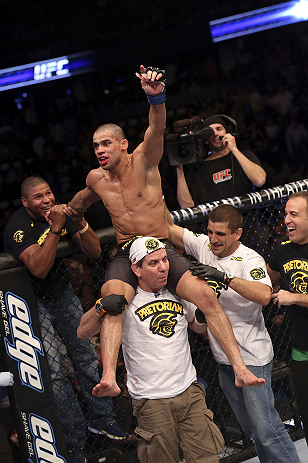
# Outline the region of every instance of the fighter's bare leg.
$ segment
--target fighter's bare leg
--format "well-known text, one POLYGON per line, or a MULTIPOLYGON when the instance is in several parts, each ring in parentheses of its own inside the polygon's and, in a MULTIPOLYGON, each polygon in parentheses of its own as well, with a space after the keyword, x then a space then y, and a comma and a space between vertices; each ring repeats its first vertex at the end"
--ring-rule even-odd
POLYGON ((210 330, 213 335, 220 344, 222 348, 229 360, 234 370, 235 376, 235 385, 239 387, 263 384, 266 381, 262 378, 258 378, 248 370, 242 358, 228 318, 220 305, 214 292, 205 281, 193 276, 189 270, 181 278, 177 284, 176 291, 178 296, 193 303, 204 313, 210 330))
MULTIPOLYGON (((96 396, 117 396, 121 391, 116 382, 116 369, 119 349, 122 339, 122 320, 123 314, 114 316, 105 314, 102 320, 100 335, 100 342, 103 372, 100 383, 95 386, 92 391, 92 394, 96 396)), ((111 294, 124 295, 128 303, 132 300, 135 292, 132 286, 119 280, 109 280, 102 286, 101 293, 103 298, 111 294)))

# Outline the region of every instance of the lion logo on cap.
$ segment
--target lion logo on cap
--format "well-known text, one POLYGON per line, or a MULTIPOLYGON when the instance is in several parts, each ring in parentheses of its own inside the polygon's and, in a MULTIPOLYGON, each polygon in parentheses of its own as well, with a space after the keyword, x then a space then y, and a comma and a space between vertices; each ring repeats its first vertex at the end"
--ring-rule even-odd
POLYGON ((152 252, 158 249, 159 249, 160 244, 159 244, 158 240, 151 238, 150 238, 145 241, 145 246, 147 250, 152 252))

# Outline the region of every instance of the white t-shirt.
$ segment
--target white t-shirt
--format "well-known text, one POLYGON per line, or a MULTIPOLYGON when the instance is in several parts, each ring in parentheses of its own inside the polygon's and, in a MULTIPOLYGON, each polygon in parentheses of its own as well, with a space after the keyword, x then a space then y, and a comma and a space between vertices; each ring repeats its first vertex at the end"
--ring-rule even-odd
POLYGON ((154 399, 175 397, 187 389, 196 378, 196 371, 192 362, 187 330, 188 322, 193 321, 196 307, 192 304, 182 300, 164 288, 158 293, 148 293, 138 288, 135 296, 125 311, 122 324, 123 329, 122 346, 127 374, 127 387, 132 397, 136 399, 147 398, 154 399))
MULTIPOLYGON (((229 319, 243 359, 246 365, 260 366, 265 365, 270 362, 273 357, 273 349, 270 337, 266 329, 262 312, 262 305, 250 301, 240 295, 235 291, 222 283, 209 283, 214 290, 222 307, 229 319)), ((235 276, 250 281, 258 281, 271 287, 271 281, 266 271, 266 265, 264 259, 255 251, 241 244, 232 255, 222 258, 215 256, 210 249, 210 242, 208 236, 203 234, 197 235, 185 228, 183 239, 186 253, 193 256, 199 261, 203 263, 214 267, 226 273, 231 273, 235 276)), ((230 364, 230 363, 218 342, 208 329, 209 338, 212 351, 215 359, 218 363, 225 364, 230 364)))

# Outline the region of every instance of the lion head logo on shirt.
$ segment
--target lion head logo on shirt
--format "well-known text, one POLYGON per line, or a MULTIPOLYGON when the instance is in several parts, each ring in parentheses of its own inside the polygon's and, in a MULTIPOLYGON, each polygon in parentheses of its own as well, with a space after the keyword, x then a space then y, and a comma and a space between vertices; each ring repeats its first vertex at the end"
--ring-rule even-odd
POLYGON ((17 243, 22 243, 24 235, 24 231, 21 230, 17 230, 14 234, 13 236, 13 240, 17 243))
POLYGON ((307 293, 308 280, 308 276, 306 273, 299 271, 298 271, 291 276, 291 284, 293 288, 298 293, 307 293))
POLYGON ((175 326, 177 324, 176 315, 176 314, 161 313, 153 317, 150 323, 150 330, 153 334, 157 334, 164 337, 169 337, 173 335, 175 326))
POLYGON ((295 292, 303 294, 308 292, 308 261, 304 259, 293 259, 288 261, 283 264, 283 270, 285 274, 289 277, 289 287, 291 292, 295 292))
POLYGON ((250 274, 254 280, 259 280, 264 278, 265 277, 266 277, 265 271, 260 267, 258 268, 256 268, 250 271, 250 274))
POLYGON ((145 321, 146 319, 151 318, 149 325, 149 329, 152 333, 168 338, 175 334, 175 327, 177 323, 176 319, 178 315, 183 317, 184 313, 183 305, 180 302, 166 299, 152 301, 138 308, 135 312, 141 322, 145 321))

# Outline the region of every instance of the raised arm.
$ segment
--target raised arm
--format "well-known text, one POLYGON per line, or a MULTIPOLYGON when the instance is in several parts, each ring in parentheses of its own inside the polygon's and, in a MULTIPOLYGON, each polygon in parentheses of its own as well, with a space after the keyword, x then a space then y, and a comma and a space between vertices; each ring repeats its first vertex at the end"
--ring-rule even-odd
POLYGON ((140 68, 140 74, 136 73, 137 77, 140 79, 141 85, 147 96, 150 104, 149 119, 149 125, 145 133, 143 142, 138 146, 142 150, 145 161, 148 167, 157 167, 163 154, 164 140, 164 133, 166 124, 165 91, 165 71, 155 68, 150 67, 146 68, 142 65, 140 68))
POLYGON ((191 195, 187 184, 183 167, 183 165, 179 165, 176 167, 177 179, 177 199, 180 206, 183 209, 194 206, 194 202, 191 195))
POLYGON ((225 146, 229 148, 236 158, 240 164, 243 170, 246 175, 251 181, 255 186, 260 187, 265 183, 266 179, 266 173, 262 167, 248 159, 237 147, 235 137, 228 133, 224 137, 224 142, 225 146))

